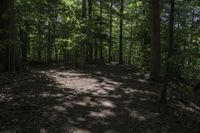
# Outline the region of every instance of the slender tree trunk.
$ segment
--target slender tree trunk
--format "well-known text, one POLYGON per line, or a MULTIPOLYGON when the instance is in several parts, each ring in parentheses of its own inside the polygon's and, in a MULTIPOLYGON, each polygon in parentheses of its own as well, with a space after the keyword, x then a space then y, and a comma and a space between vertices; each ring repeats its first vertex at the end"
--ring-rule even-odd
POLYGON ((37 52, 37 61, 40 62, 42 61, 42 49, 41 45, 42 47, 42 41, 43 43, 42 39, 43 41, 42 36, 42 27, 41 26, 42 24, 40 20, 38 20, 38 39, 37 52))
MULTIPOLYGON (((85 41, 80 44, 81 45, 80 48, 80 66, 84 66, 85 65, 86 55, 86 50, 85 41)), ((82 18, 84 22, 86 18, 86 0, 82 0, 82 18)), ((83 27, 82 32, 85 33, 85 27, 83 27)))
POLYGON ((172 53, 174 40, 174 12, 175 0, 170 0, 171 8, 170 13, 169 32, 169 43, 168 56, 166 62, 165 78, 164 82, 164 86, 162 90, 161 97, 160 99, 161 103, 165 104, 166 102, 166 96, 168 84, 169 79, 170 67, 170 63, 168 62, 171 57, 172 57, 172 53))
POLYGON ((103 61, 103 36, 102 38, 103 34, 103 0, 100 0, 100 60, 103 61))
POLYGON ((193 89, 193 91, 198 91, 200 88, 200 81, 193 89))
POLYGON ((66 54, 66 48, 64 46, 63 51, 63 58, 64 66, 66 66, 67 62, 67 61, 66 57, 67 59, 66 54))
POLYGON ((113 0, 110 0, 110 32, 109 45, 109 53, 108 57, 109 55, 108 59, 109 63, 111 62, 111 58, 112 46, 112 28, 113 14, 113 8, 112 10, 113 6, 113 0))
POLYGON ((47 62, 50 63, 51 63, 52 58, 51 57, 52 46, 51 33, 51 25, 49 21, 48 28, 48 39, 47 44, 48 42, 47 47, 47 62))
POLYGON ((55 48, 55 60, 57 64, 58 62, 58 49, 56 45, 54 46, 55 48))
POLYGON ((121 0, 121 4, 120 15, 120 28, 119 43, 119 64, 123 64, 123 19, 124 5, 124 0, 121 0))
POLYGON ((132 53, 133 39, 133 28, 131 28, 131 41, 129 45, 129 50, 128 59, 128 63, 131 67, 132 63, 132 53))
POLYGON ((51 63, 52 57, 51 59, 52 45, 52 40, 51 36, 52 38, 51 29, 52 24, 50 23, 52 23, 51 20, 51 12, 50 1, 48 4, 48 16, 49 14, 48 18, 49 16, 48 27, 48 31, 47 40, 48 38, 47 43, 47 63, 51 63))
POLYGON ((86 4, 86 0, 82 0, 82 18, 86 18, 86 11, 87 13, 86 4))
POLYGON ((89 44, 89 52, 88 50, 89 54, 89 62, 92 63, 93 59, 93 43, 92 39, 93 41, 92 36, 92 32, 91 34, 92 30, 92 0, 88 0, 88 14, 89 22, 88 20, 89 26, 88 24, 89 28, 88 26, 89 33, 88 37, 89 35, 89 42, 88 40, 89 44))
MULTIPOLYGON (((20 38, 22 53, 22 66, 24 70, 27 62, 28 49, 29 41, 29 36, 27 32, 22 29, 20 29, 20 38)), ((26 29, 24 30, 28 30, 27 27, 26 23, 25 25, 26 29)))
POLYGON ((160 4, 160 0, 150 0, 150 4, 151 18, 151 65, 150 74, 150 78, 155 81, 159 81, 160 79, 160 62, 161 58, 160 45, 160 4))
MULTIPOLYGON (((192 13, 191 16, 192 17, 191 20, 191 24, 190 31, 191 29, 190 36, 190 41, 188 45, 188 49, 191 49, 191 46, 193 46, 193 42, 194 34, 192 31, 195 25, 194 26, 195 18, 194 12, 196 11, 192 10, 191 12, 192 13)), ((192 66, 192 62, 189 58, 188 63, 188 68, 191 68, 192 66)), ((189 76, 189 73, 188 74, 189 76)))
POLYGON ((56 64, 58 61, 58 50, 56 44, 56 24, 54 19, 52 19, 53 31, 53 42, 54 48, 55 60, 56 64))
POLYGON ((95 36, 95 49, 94 53, 95 63, 97 63, 98 50, 97 39, 95 36))

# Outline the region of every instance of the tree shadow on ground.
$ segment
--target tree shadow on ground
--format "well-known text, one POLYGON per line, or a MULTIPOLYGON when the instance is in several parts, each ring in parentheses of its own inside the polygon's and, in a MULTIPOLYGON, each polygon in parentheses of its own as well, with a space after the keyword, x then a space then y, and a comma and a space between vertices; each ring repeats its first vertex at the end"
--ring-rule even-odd
POLYGON ((149 83, 142 75, 134 73, 121 66, 114 66, 108 65, 106 66, 89 66, 84 69, 70 69, 66 70, 61 68, 53 68, 36 70, 29 73, 29 79, 21 82, 2 86, 0 96, 0 132, 38 133, 166 133, 170 132, 181 133, 198 133, 200 123, 198 106, 188 106, 181 104, 174 104, 166 106, 162 106, 158 103, 160 87, 149 83))

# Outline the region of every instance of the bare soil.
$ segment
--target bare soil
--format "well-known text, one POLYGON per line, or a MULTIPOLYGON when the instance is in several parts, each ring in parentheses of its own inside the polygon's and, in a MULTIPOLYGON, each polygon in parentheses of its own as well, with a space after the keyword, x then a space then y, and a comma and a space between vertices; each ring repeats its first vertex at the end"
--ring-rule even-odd
POLYGON ((55 67, 33 69, 28 72, 24 72, 13 74, 4 73, 0 75, 0 133, 200 133, 200 107, 196 99, 187 103, 183 103, 179 101, 172 101, 166 105, 159 104, 159 95, 161 87, 146 80, 145 77, 122 66, 104 65, 100 66, 88 66, 82 69, 77 69, 69 68, 67 69, 55 67))

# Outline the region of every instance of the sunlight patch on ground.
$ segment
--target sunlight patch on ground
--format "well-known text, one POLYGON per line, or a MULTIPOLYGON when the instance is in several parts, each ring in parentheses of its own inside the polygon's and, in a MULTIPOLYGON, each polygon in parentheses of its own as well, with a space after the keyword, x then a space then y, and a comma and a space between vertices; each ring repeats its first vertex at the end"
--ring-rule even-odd
POLYGON ((99 112, 91 111, 90 112, 88 116, 98 118, 102 118, 111 117, 115 117, 116 116, 114 112, 108 109, 105 109, 99 112))
POLYGON ((134 93, 138 94, 137 93, 141 94, 154 95, 159 95, 157 93, 149 91, 138 90, 138 89, 127 88, 125 91, 126 94, 134 93))
POLYGON ((130 115, 130 117, 134 119, 138 119, 140 121, 145 121, 146 119, 146 117, 141 114, 140 113, 136 111, 132 111, 130 115))
POLYGON ((5 95, 1 94, 0 95, 0 101, 5 101, 3 100, 7 97, 5 95))
POLYGON ((145 79, 138 79, 137 81, 141 83, 147 83, 149 82, 145 79))
POLYGON ((195 113, 199 113, 200 115, 200 107, 199 107, 193 103, 187 104, 188 105, 182 103, 176 104, 173 105, 179 108, 179 110, 184 111, 195 113))
POLYGON ((82 122, 86 121, 86 119, 82 117, 78 117, 77 119, 76 117, 77 121, 81 121, 82 122))
POLYGON ((61 104, 65 107, 69 107, 78 106, 91 107, 95 107, 99 108, 97 107, 110 108, 114 108, 117 106, 113 103, 114 102, 103 98, 98 98, 94 100, 93 101, 91 97, 86 97, 81 100, 79 100, 69 101, 68 99, 64 99, 66 100, 61 104))
POLYGON ((13 100, 13 98, 11 94, 5 94, 7 95, 3 94, 0 94, 0 102, 4 101, 7 100, 5 101, 9 101, 13 100))
POLYGON ((102 106, 110 108, 115 108, 117 106, 115 105, 114 104, 112 101, 105 100, 101 100, 103 101, 99 101, 102 106))
POLYGON ((71 108, 73 107, 72 103, 68 101, 66 101, 62 103, 63 106, 71 108))
POLYGON ((83 101, 77 101, 75 102, 74 103, 74 104, 82 106, 87 106, 87 102, 83 101))
POLYGON ((158 117, 161 115, 158 113, 148 112, 148 110, 145 114, 141 114, 140 112, 133 110, 135 111, 131 111, 130 113, 130 117, 134 119, 137 119, 139 121, 145 121, 149 119, 158 117))
POLYGON ((51 94, 47 92, 43 92, 45 93, 40 94, 40 96, 45 98, 46 97, 63 97, 64 95, 60 93, 56 94, 51 94))
POLYGON ((114 90, 121 85, 121 83, 113 81, 104 77, 101 77, 100 79, 92 77, 90 74, 84 74, 79 72, 73 71, 66 71, 60 72, 52 71, 49 73, 50 72, 46 72, 46 75, 53 78, 55 80, 59 87, 73 89, 79 93, 90 93, 93 95, 109 95, 109 92, 114 90))
POLYGON ((40 133, 47 133, 49 132, 45 129, 40 129, 40 133))
POLYGON ((67 133, 92 133, 92 132, 86 129, 84 129, 76 127, 70 126, 67 124, 66 125, 62 127, 63 131, 67 133))
POLYGON ((53 109, 59 112, 62 112, 67 111, 65 110, 67 109, 62 106, 55 105, 54 107, 53 105, 53 109))

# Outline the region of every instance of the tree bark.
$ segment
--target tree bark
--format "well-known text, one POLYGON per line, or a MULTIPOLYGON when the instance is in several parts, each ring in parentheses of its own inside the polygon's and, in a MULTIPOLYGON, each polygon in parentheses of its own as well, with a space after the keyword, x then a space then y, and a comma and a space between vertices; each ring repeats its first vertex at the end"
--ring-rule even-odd
POLYGON ((7 3, 9 1, 5 0, 1 0, 0 3, 0 45, 1 43, 0 50, 0 58, 1 56, 0 61, 0 72, 5 71, 7 64, 5 66, 6 61, 7 63, 6 58, 6 47, 5 43, 6 39, 5 40, 6 35, 5 34, 6 30, 5 25, 5 21, 6 21, 3 17, 3 16, 6 11, 7 3))
POLYGON ((0 45, 0 54, 2 58, 1 60, 0 58, 0 71, 5 71, 14 72, 21 69, 21 58, 20 53, 17 49, 16 38, 16 34, 15 15, 15 0, 1 0, 0 3, 0 41, 2 45, 1 47, 0 45), (6 15, 8 17, 3 17, 6 15))
POLYGON ((26 27, 28 27, 26 23, 25 26, 25 30, 21 29, 20 30, 20 40, 21 44, 22 56, 22 67, 24 70, 27 62, 28 54, 29 37, 28 32, 27 34, 28 28, 26 27))
POLYGON ((160 43, 160 7, 159 3, 160 4, 159 0, 150 0, 150 4, 151 18, 151 61, 150 78, 151 80, 158 81, 160 80, 160 68, 161 70, 160 65, 161 56, 160 43))
POLYGON ((51 63, 52 59, 51 57, 52 47, 51 33, 51 25, 49 21, 48 28, 48 39, 47 44, 48 42, 47 47, 47 63, 51 63))
POLYGON ((112 46, 112 28, 113 14, 113 8, 112 10, 113 6, 113 0, 110 0, 110 32, 109 45, 109 55, 108 59, 109 63, 111 62, 111 58, 112 46))
POLYGON ((88 15, 89 21, 88 19, 89 26, 88 24, 89 28, 88 26, 89 34, 88 32, 89 39, 88 44, 89 42, 89 46, 88 49, 89 47, 88 53, 89 51, 89 62, 92 63, 93 59, 93 46, 92 31, 92 0, 88 0, 88 15))
POLYGON ((120 16, 120 28, 119 43, 119 64, 123 64, 123 19, 124 5, 124 0, 121 0, 120 16))
POLYGON ((200 88, 200 82, 194 87, 193 91, 195 91, 195 92, 199 90, 200 88))
POLYGON ((164 104, 167 102, 166 97, 168 84, 169 78, 170 68, 170 64, 169 60, 172 56, 173 45, 174 41, 174 12, 175 0, 170 0, 171 8, 170 13, 169 32, 169 43, 168 56, 166 62, 165 78, 164 83, 164 87, 163 87, 161 95, 160 102, 164 104))
POLYGON ((102 39, 103 33, 103 0, 100 0, 100 60, 103 61, 103 37, 102 39))
MULTIPOLYGON (((82 68, 85 64, 86 56, 86 50, 85 41, 80 44, 81 45, 80 48, 80 60, 79 63, 80 61, 80 65, 82 68)), ((83 22, 85 20, 86 16, 86 0, 82 0, 82 16, 83 22)), ((83 26, 82 32, 85 33, 85 29, 83 26)))
POLYGON ((130 36, 131 40, 129 46, 128 60, 128 63, 131 67, 132 63, 132 54, 133 40, 133 28, 131 26, 131 38, 130 36))

